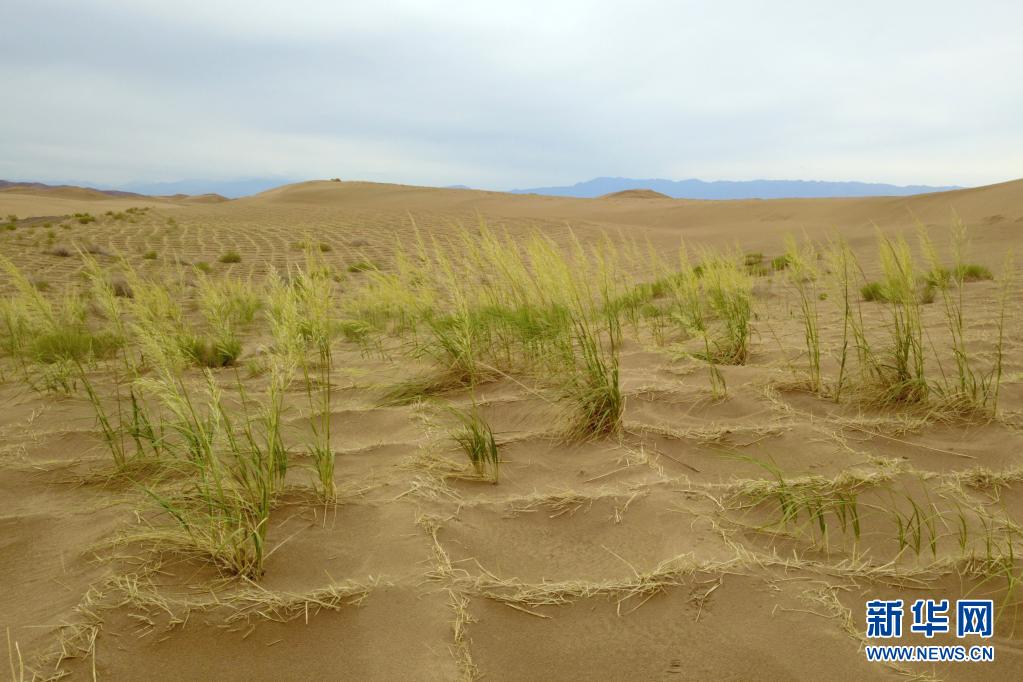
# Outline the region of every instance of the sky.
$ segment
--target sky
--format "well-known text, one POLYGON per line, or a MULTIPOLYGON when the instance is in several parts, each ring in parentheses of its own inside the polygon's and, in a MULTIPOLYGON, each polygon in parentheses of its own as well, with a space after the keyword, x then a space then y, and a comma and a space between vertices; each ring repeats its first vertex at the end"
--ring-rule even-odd
POLYGON ((97 184, 256 177, 308 179, 321 177, 501 189, 568 184, 598 176, 722 179, 805 179, 972 186, 1023 177, 1023 39, 1023 3, 1016 1, 734 1, 516 2, 253 0, 4 0, 0 6, 0 178, 97 184))

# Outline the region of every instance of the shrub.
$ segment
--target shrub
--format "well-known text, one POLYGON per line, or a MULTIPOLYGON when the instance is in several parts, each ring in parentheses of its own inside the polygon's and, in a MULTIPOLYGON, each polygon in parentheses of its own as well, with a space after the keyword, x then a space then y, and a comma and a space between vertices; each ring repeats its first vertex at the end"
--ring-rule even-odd
POLYGON ((150 250, 145 252, 142 256, 143 259, 150 260, 156 260, 158 256, 157 252, 153 250, 150 250))
POLYGON ((242 259, 240 254, 237 251, 231 250, 221 256, 218 260, 221 263, 228 264, 239 263, 242 259))

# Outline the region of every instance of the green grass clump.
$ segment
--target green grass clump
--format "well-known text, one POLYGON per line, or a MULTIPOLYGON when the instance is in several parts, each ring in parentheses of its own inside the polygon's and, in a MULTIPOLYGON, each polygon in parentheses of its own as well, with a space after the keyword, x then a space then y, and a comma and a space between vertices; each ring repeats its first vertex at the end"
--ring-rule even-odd
POLYGON ((96 221, 95 217, 88 213, 75 213, 71 216, 80 224, 88 224, 96 221))
POLYGON ((737 266, 732 258, 707 253, 703 259, 704 273, 701 282, 709 306, 719 323, 720 331, 712 341, 712 361, 719 364, 745 364, 749 357, 752 311, 752 282, 748 274, 737 266))
POLYGON ((155 250, 147 250, 142 256, 143 259, 148 260, 155 260, 159 257, 155 250))
POLYGON ((225 264, 229 264, 240 263, 242 259, 240 254, 236 251, 232 250, 229 250, 218 258, 218 262, 225 264))
POLYGON ((214 338, 195 336, 184 341, 184 349, 188 356, 199 366, 210 368, 221 368, 235 365, 242 351, 242 344, 236 337, 214 338))
MULTIPOLYGON (((172 549, 207 558, 227 573, 253 579, 262 575, 267 527, 275 497, 283 486, 289 460, 282 438, 281 417, 284 395, 295 371, 287 357, 274 354, 270 362, 270 382, 263 397, 250 396, 239 379, 237 400, 226 400, 215 376, 208 369, 203 371, 204 386, 198 387, 182 378, 188 359, 178 339, 166 333, 166 309, 154 314, 133 316, 131 327, 152 372, 135 380, 134 386, 143 394, 163 407, 161 447, 189 473, 189 489, 180 495, 149 491, 170 523, 157 526, 137 538, 161 550, 172 549)), ((137 294, 130 307, 139 310, 147 299, 159 300, 144 281, 133 281, 137 294)))
POLYGON ((957 281, 966 282, 993 280, 994 276, 990 269, 985 266, 976 264, 958 264, 955 269, 955 277, 957 281))
POLYGON ((338 321, 337 325, 339 333, 348 341, 357 342, 362 342, 368 339, 372 331, 372 327, 366 322, 362 320, 350 320, 347 319, 338 321))
POLYGON ((889 298, 885 290, 884 285, 880 282, 875 281, 864 284, 860 289, 860 293, 863 300, 870 302, 888 302, 889 298))
POLYGON ((477 476, 482 479, 498 484, 500 459, 497 444, 490 426, 481 415, 474 401, 471 411, 466 411, 450 408, 452 412, 458 420, 459 424, 451 433, 451 437, 467 456, 477 476))
POLYGON ((993 280, 994 276, 990 269, 985 266, 977 264, 957 263, 951 269, 938 263, 933 266, 926 276, 927 285, 936 288, 950 287, 960 283, 993 280))
POLYGON ((88 359, 104 359, 112 357, 122 345, 124 339, 107 332, 92 332, 84 323, 64 328, 41 331, 34 336, 29 343, 28 352, 32 359, 38 362, 49 364, 67 360, 84 361, 88 359))
POLYGON ((477 229, 457 231, 451 243, 428 242, 418 234, 414 252, 399 248, 388 271, 372 270, 350 298, 344 317, 362 321, 372 328, 403 337, 411 354, 431 359, 437 370, 425 378, 399 386, 388 395, 388 402, 408 402, 515 373, 551 387, 574 409, 568 435, 572 438, 603 436, 619 429, 623 402, 619 387, 617 356, 621 337, 620 317, 628 306, 620 303, 630 286, 616 265, 619 254, 607 243, 589 251, 573 240, 566 248, 538 232, 521 241, 494 233, 483 223, 477 229))
POLYGON ((199 308, 205 322, 205 329, 197 332, 179 325, 182 346, 188 356, 199 366, 214 368, 235 365, 242 351, 242 345, 239 336, 240 329, 253 322, 263 303, 260 290, 249 281, 229 278, 213 279, 198 271, 197 276, 197 293, 199 308))
POLYGON ((27 279, 21 271, 8 260, 0 255, 0 268, 6 272, 17 293, 1 303, 0 314, 6 347, 11 355, 28 361, 50 364, 65 361, 83 362, 112 356, 124 341, 120 336, 106 331, 94 329, 87 321, 87 306, 79 296, 69 293, 55 300, 43 295, 45 289, 27 279))
POLYGON ((994 413, 997 407, 1004 352, 1005 315, 1012 270, 1011 255, 1006 259, 999 305, 994 361, 986 369, 981 366, 966 340, 966 312, 968 305, 965 295, 965 283, 993 277, 986 267, 967 264, 965 260, 968 244, 965 225, 957 220, 952 227, 951 242, 952 268, 942 265, 938 252, 924 227, 918 226, 918 238, 931 273, 942 273, 936 278, 934 287, 940 294, 955 370, 946 372, 940 358, 937 358, 942 379, 932 382, 933 389, 940 395, 945 411, 959 414, 994 413))
POLYGON ((318 251, 321 253, 327 253, 333 251, 333 246, 329 243, 321 241, 318 242, 307 237, 306 239, 294 242, 290 245, 296 250, 309 251, 318 251))
POLYGON ((270 394, 254 413, 246 410, 240 424, 236 424, 212 375, 208 374, 204 398, 174 384, 173 376, 164 375, 143 383, 146 388, 161 396, 168 408, 182 417, 172 425, 180 443, 188 449, 191 472, 189 491, 179 496, 163 495, 150 488, 149 493, 169 518, 172 526, 159 528, 140 537, 163 549, 170 548, 209 559, 228 574, 254 579, 261 577, 266 553, 266 532, 275 497, 283 482, 280 460, 285 457, 280 436, 281 395, 285 382, 271 380, 270 394))
POLYGON ((350 264, 346 267, 347 272, 352 273, 366 272, 370 271, 379 270, 378 266, 371 261, 365 260, 361 260, 350 264))
POLYGON ((880 258, 885 277, 884 284, 889 322, 887 329, 889 341, 876 387, 879 392, 874 401, 883 405, 899 402, 904 403, 922 402, 927 397, 928 383, 926 379, 924 333, 919 285, 914 262, 909 246, 903 238, 891 238, 879 232, 880 258))
POLYGON ((620 387, 619 354, 621 343, 621 328, 619 320, 612 314, 606 314, 603 319, 591 320, 579 315, 573 320, 572 343, 574 350, 576 369, 566 385, 567 398, 573 403, 575 416, 569 431, 570 436, 577 439, 584 439, 614 434, 620 431, 625 400, 620 387))
POLYGON ((967 248, 966 229, 959 220, 953 225, 950 243, 951 264, 943 261, 923 225, 917 228, 924 267, 915 262, 905 239, 877 233, 883 279, 861 284, 861 299, 879 304, 888 318, 884 326, 868 330, 859 305, 848 293, 855 288, 855 274, 862 270, 846 244, 833 245, 825 252, 836 298, 843 311, 843 330, 838 381, 834 396, 839 397, 848 383, 855 383, 857 398, 873 405, 892 407, 909 404, 926 410, 929 418, 951 419, 995 414, 1002 372, 1006 302, 1011 280, 1011 260, 1007 262, 999 299, 994 358, 983 364, 967 343, 965 331, 968 307, 964 283, 991 274, 986 268, 968 265, 965 257, 967 248), (939 305, 945 318, 944 331, 925 328, 921 306, 932 303, 939 305), (858 382, 849 371, 856 359, 859 370, 858 382))

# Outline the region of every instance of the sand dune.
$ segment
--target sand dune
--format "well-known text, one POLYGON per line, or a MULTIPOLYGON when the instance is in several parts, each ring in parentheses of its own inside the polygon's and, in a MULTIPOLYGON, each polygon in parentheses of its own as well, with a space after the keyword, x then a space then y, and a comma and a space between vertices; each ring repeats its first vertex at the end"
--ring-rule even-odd
POLYGON ((598 198, 604 199, 671 199, 668 195, 656 191, 645 189, 635 189, 633 190, 626 190, 605 194, 598 198))
MULTIPOLYGON (((1021 678, 1019 526, 1023 513, 1023 334, 1013 323, 1023 312, 1018 280, 1004 298, 1001 265, 1023 230, 1023 181, 917 197, 713 202, 673 200, 635 190, 593 200, 324 180, 285 186, 246 198, 93 196, 86 190, 0 189, 0 216, 18 216, 0 235, 0 254, 25 277, 3 276, 0 337, 0 621, 18 647, 10 655, 43 678, 63 671, 79 679, 213 679, 904 679, 907 674, 978 680, 979 666, 939 664, 881 666, 863 658, 866 599, 993 598, 1000 608, 986 680, 1021 678), (491 230, 521 244, 540 233, 570 254, 577 244, 614 272, 614 295, 575 310, 564 288, 597 286, 601 270, 587 259, 558 280, 531 269, 517 308, 504 301, 462 309, 482 326, 528 314, 548 295, 578 323, 597 325, 597 355, 610 364, 624 403, 612 427, 579 437, 571 392, 580 386, 564 361, 535 367, 522 358, 557 332, 570 335, 561 350, 583 367, 580 338, 558 328, 557 314, 527 326, 513 353, 500 325, 470 349, 481 363, 472 381, 450 376, 465 356, 444 355, 445 330, 460 330, 455 291, 469 301, 509 275, 479 253, 467 259, 465 240, 500 252, 491 230), (167 398, 180 384, 202 413, 215 401, 258 442, 274 423, 289 466, 271 495, 261 567, 242 580, 217 553, 201 552, 157 498, 195 513, 201 472, 231 472, 230 486, 244 479, 226 437, 216 440, 217 469, 180 443, 181 405, 167 398), (885 377, 893 310, 918 314, 930 398, 870 400, 840 298, 829 237, 845 239, 860 261, 849 299, 885 377), (945 258, 954 214, 970 228, 969 264, 992 271, 962 284, 963 346, 979 372, 999 371, 997 408, 938 400, 962 350, 950 338, 945 290, 931 283, 912 231, 924 224, 945 258), (688 323, 672 287, 689 280, 704 295, 716 275, 750 287, 746 354, 708 363, 710 339, 688 323), (882 272, 876 228, 909 238, 919 271, 908 308, 860 298, 859 286, 882 272), (501 467, 496 485, 478 476, 452 435, 458 425, 451 407, 471 411, 493 430, 501 467), (45 320, 66 313, 69 329, 83 320, 93 344, 76 365, 66 361, 45 320), (238 343, 224 367, 214 355, 229 344, 192 344, 169 382, 159 353, 217 333, 238 343), (113 315, 90 284, 77 250, 87 251, 118 286, 113 315), (805 309, 816 310, 823 385, 812 387, 805 309), (786 257, 785 236, 816 240, 806 253, 807 277, 786 257), (325 443, 334 458, 330 500, 311 443, 325 443), (430 249, 454 249, 449 270, 419 256, 417 234, 430 249), (101 414, 114 424, 130 464, 118 467, 101 414), (674 260, 682 239, 705 270, 699 275, 674 260), (266 318, 296 305, 291 337, 266 318), (118 328, 128 352, 98 352, 118 328), (329 354, 310 345, 323 318, 329 354), (165 430, 148 437, 139 409, 165 430), (852 376, 846 395, 834 393, 838 376, 852 376), (328 291, 319 308, 302 295, 328 291), (278 413, 265 396, 282 394, 278 413), (286 365, 291 382, 273 383, 286 365), (437 306, 423 314, 408 301, 437 306), (76 308, 63 293, 84 296, 76 308)), ((726 321, 706 296, 707 329, 718 333, 726 321)), ((555 271, 559 261, 533 242, 531 257, 555 271)), ((905 642, 957 644, 953 636, 905 642)))

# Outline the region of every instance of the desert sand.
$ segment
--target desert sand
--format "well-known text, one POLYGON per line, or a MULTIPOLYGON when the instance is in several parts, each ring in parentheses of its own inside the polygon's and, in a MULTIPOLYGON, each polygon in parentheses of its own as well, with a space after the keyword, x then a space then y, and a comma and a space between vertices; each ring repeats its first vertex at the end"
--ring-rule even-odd
MULTIPOLYGON (((557 680, 1020 679, 1023 674, 1023 624, 1018 624, 1023 476, 1023 344, 1019 279, 1003 271, 1006 253, 1023 245, 1023 181, 917 197, 719 202, 676 200, 641 190, 590 200, 366 183, 317 181, 286 186, 248 198, 114 197, 77 190, 0 190, 0 216, 16 216, 0 233, 6 317, 45 327, 44 307, 78 295, 88 330, 117 330, 117 318, 95 293, 107 282, 124 317, 120 350, 73 358, 38 351, 37 339, 2 329, 0 403, 0 618, 14 679, 417 679, 557 680), (456 378, 432 350, 448 326, 407 328, 364 312, 380 299, 379 281, 410 283, 428 260, 395 256, 448 250, 454 279, 502 275, 472 270, 460 241, 488 235, 524 244, 540 235, 565 253, 619 253, 615 286, 653 281, 677 269, 683 241, 694 264, 721 253, 722 269, 750 286, 748 348, 731 360, 706 352, 722 320, 709 298, 705 332, 680 319, 671 298, 683 284, 643 289, 641 305, 621 307, 620 340, 609 345, 600 313, 594 316, 598 352, 621 391, 621 408, 606 425, 580 427, 561 371, 479 349, 476 368, 456 378), (207 515, 196 486, 220 465, 232 490, 242 489, 226 435, 252 421, 259 441, 268 425, 255 417, 285 371, 292 379, 280 388, 279 437, 288 470, 270 487, 259 563, 233 567, 223 550, 192 539, 175 513, 207 515), (995 663, 886 665, 864 659, 866 599, 993 598, 997 608, 995 663), (237 348, 205 370, 186 353, 179 374, 167 379, 151 338, 133 330, 161 284, 180 313, 173 329, 203 327, 202 294, 225 280, 255 294, 250 315, 230 328, 237 348), (858 262, 849 298, 887 371, 892 314, 918 314, 926 395, 880 395, 861 378, 827 246, 842 242, 858 262), (954 271, 950 225, 967 227, 967 261, 992 275, 929 286, 921 302, 862 301, 861 284, 884 278, 884 239, 906 238, 922 282, 928 265, 917 239, 922 228, 954 271), (212 414, 204 371, 217 383, 233 427, 218 421, 209 464, 185 443, 168 385, 190 393, 204 419, 212 414), (500 463, 475 469, 458 445, 454 406, 491 429, 500 463), (950 396, 958 347, 946 311, 959 300, 969 367, 988 387, 950 396), (302 330, 287 369, 273 316, 294 303, 302 330), (813 380, 802 285, 816 316, 821 372, 813 380), (331 297, 315 314, 292 300, 319 287, 331 297), (148 437, 131 417, 136 396, 161 434, 148 437), (789 235, 807 259, 805 277, 784 256, 789 235), (319 476, 316 443, 330 451, 332 469, 319 476), (117 462, 101 414, 111 422, 123 461, 117 462), (316 337, 316 314, 331 323, 316 337)), ((913 635, 901 643, 957 643, 954 637, 913 635)), ((715 265, 690 280, 702 292, 715 265)))

